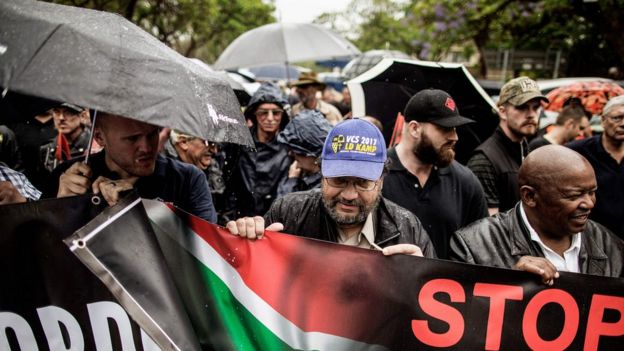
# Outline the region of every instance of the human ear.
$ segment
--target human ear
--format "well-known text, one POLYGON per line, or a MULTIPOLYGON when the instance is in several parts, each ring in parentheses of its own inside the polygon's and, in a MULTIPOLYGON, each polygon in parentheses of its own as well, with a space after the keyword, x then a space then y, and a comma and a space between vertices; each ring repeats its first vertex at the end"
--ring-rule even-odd
POLYGON ((537 193, 536 189, 528 185, 523 185, 520 189, 520 195, 522 202, 526 205, 530 207, 535 207, 536 205, 536 199, 537 193))
POLYGON ((100 127, 96 127, 93 133, 94 133, 93 137, 100 146, 105 147, 106 145, 104 134, 104 133, 100 127))
POLYGON ((506 113, 506 109, 505 105, 501 105, 499 106, 497 111, 500 118, 500 119, 505 120, 507 119, 506 113))

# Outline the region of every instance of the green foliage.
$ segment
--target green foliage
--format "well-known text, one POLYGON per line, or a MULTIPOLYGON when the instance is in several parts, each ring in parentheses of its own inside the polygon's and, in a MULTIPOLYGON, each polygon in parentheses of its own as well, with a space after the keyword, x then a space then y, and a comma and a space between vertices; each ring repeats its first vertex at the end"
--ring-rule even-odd
POLYGON ((384 0, 369 1, 353 0, 349 9, 360 8, 359 13, 341 17, 326 13, 320 20, 334 24, 340 21, 350 21, 355 34, 351 38, 361 50, 386 48, 386 43, 393 49, 400 50, 424 60, 441 60, 450 52, 462 51, 466 58, 475 52, 480 53, 480 75, 486 75, 486 67, 483 54, 485 49, 505 49, 562 50, 575 56, 569 55, 569 74, 586 75, 593 72, 587 69, 597 65, 616 65, 623 68, 624 44, 622 37, 624 30, 624 0, 599 0, 595 2, 586 2, 579 0, 417 0, 398 2, 384 0))
POLYGON ((140 26, 153 35, 185 56, 198 57, 208 62, 213 62, 231 41, 246 31, 265 24, 276 21, 272 14, 274 9, 272 4, 266 3, 261 0, 55 0, 53 2, 119 13, 140 26))

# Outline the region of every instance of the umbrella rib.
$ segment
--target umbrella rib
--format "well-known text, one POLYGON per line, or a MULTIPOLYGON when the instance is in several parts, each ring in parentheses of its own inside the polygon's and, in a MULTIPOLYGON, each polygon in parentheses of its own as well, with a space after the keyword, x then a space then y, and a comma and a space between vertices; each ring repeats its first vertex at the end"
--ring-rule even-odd
MULTIPOLYGON (((35 53, 34 53, 23 67, 23 69, 15 76, 11 78, 11 80, 16 79, 21 76, 22 73, 28 69, 33 60, 37 57, 39 52, 43 49, 44 46, 55 33, 61 28, 63 24, 59 23, 41 43, 41 45, 36 49, 35 53)), ((8 84, 11 85, 11 83, 8 84)))

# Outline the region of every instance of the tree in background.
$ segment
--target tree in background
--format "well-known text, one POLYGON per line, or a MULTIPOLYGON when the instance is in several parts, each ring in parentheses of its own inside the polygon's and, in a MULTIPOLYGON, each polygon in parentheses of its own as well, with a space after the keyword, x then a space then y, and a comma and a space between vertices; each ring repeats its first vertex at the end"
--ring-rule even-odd
POLYGON ((249 30, 265 24, 275 22, 273 15, 274 7, 271 3, 266 3, 261 0, 55 0, 51 2, 118 13, 135 23, 160 40, 187 57, 198 57, 207 62, 214 62, 221 52, 239 35, 249 30))
POLYGON ((441 60, 452 50, 463 48, 466 58, 476 51, 479 55, 479 76, 487 76, 487 66, 484 53, 486 49, 501 49, 561 50, 568 53, 568 75, 604 75, 609 67, 616 66, 624 72, 624 41, 621 36, 624 31, 624 0, 601 0, 589 2, 582 0, 417 0, 396 2, 387 0, 352 0, 346 15, 325 14, 317 18, 318 22, 329 24, 336 29, 349 28, 343 24, 348 21, 355 30, 350 35, 342 30, 362 50, 387 48, 402 51, 424 60, 441 60))

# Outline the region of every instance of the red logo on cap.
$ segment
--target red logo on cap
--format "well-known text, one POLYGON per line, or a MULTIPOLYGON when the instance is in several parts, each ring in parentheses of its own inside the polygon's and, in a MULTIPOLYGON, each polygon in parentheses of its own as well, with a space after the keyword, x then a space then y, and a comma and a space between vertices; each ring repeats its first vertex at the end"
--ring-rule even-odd
POLYGON ((445 106, 451 110, 451 111, 455 111, 456 105, 453 99, 449 97, 447 97, 445 104, 445 106))

